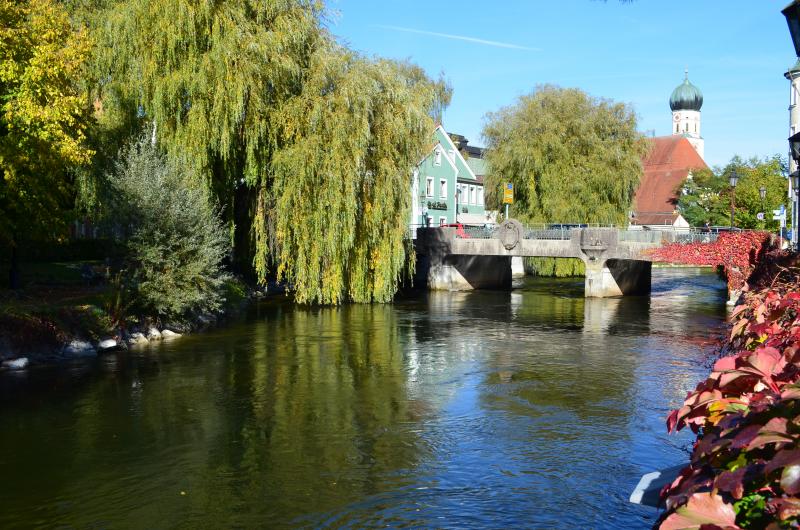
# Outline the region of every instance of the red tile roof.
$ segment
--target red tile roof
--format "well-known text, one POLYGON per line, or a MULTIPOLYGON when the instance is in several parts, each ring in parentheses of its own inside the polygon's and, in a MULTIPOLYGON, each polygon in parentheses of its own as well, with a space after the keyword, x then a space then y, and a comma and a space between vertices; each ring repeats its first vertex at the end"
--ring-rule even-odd
POLYGON ((635 217, 630 220, 631 224, 636 225, 674 225, 680 214, 672 212, 667 213, 637 213, 635 217))
POLYGON ((677 190, 686 178, 691 170, 703 169, 708 167, 687 139, 681 135, 651 138, 652 148, 649 154, 643 161, 644 175, 636 192, 634 202, 634 210, 639 218, 648 213, 670 213, 675 210, 677 203, 677 190))

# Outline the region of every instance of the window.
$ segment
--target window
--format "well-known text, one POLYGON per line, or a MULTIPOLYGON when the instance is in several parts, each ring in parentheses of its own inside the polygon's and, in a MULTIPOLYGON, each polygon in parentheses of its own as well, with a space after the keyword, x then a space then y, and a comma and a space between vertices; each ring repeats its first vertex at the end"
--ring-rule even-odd
POLYGON ((442 152, 441 154, 441 149, 437 148, 436 148, 435 152, 434 161, 434 165, 436 166, 440 166, 441 164, 441 158, 442 152))
POLYGON ((794 107, 797 103, 797 91, 795 86, 793 82, 790 86, 790 105, 794 107))
POLYGON ((426 197, 431 198, 434 196, 434 179, 431 177, 426 177, 426 197))
POLYGON ((447 180, 445 179, 440 179, 440 192, 439 196, 443 199, 447 199, 447 180))
POLYGON ((477 188, 477 203, 480 207, 484 205, 484 190, 482 186, 481 186, 477 188))
POLYGON ((468 188, 465 184, 461 184, 458 186, 459 192, 459 204, 462 205, 467 203, 468 201, 468 188))
POLYGON ((447 218, 445 217, 439 217, 439 225, 442 226, 447 224, 447 218))
POLYGON ((477 204, 476 187, 474 186, 470 186, 470 203, 473 204, 477 204))
POLYGON ((679 126, 680 125, 676 124, 676 128, 675 133, 678 134, 679 132, 679 126))

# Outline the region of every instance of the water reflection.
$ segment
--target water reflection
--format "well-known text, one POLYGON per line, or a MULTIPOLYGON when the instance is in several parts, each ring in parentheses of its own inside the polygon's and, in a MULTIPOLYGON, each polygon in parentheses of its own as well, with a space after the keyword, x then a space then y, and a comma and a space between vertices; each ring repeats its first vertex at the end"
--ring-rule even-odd
POLYGON ((0 476, 13 485, 0 499, 0 526, 206 527, 391 526, 482 527, 490 526, 630 528, 651 525, 654 513, 627 504, 626 496, 640 472, 679 461, 684 455, 663 435, 662 416, 706 370, 698 345, 724 317, 724 288, 713 276, 695 271, 654 271, 654 297, 585 301, 580 280, 530 280, 513 292, 435 293, 385 306, 304 309, 285 304, 263 305, 244 323, 209 334, 189 337, 133 355, 109 357, 65 371, 37 370, 23 376, 0 373, 0 476))

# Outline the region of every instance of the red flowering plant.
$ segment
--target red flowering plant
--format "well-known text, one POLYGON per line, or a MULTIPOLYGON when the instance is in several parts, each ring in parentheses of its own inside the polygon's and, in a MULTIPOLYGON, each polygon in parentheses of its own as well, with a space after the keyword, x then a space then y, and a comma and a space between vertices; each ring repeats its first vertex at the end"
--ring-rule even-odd
POLYGON ((661 262, 691 265, 720 267, 728 283, 729 291, 739 291, 745 288, 747 279, 761 260, 764 254, 773 248, 774 235, 768 232, 761 231, 721 232, 716 241, 709 243, 698 242, 685 244, 679 243, 672 243, 651 251, 649 256, 656 262, 661 262))
POLYGON ((661 493, 667 508, 657 524, 660 529, 695 528, 797 528, 800 524, 800 292, 794 258, 773 251, 760 268, 775 272, 769 285, 765 285, 765 275, 754 274, 755 285, 762 288, 744 295, 744 303, 736 307, 731 317, 731 333, 722 350, 735 353, 717 360, 709 377, 689 393, 681 408, 672 412, 667 419, 668 430, 672 432, 688 426, 698 434, 690 462, 677 479, 661 493))

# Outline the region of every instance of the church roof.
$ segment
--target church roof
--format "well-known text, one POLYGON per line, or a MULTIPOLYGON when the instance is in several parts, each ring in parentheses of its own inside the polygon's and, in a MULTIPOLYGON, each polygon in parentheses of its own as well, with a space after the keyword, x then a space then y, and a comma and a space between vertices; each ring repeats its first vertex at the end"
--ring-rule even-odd
POLYGON ((670 107, 672 111, 687 110, 698 111, 702 108, 703 102, 703 96, 701 91, 688 80, 688 71, 686 71, 684 82, 674 89, 670 98, 670 107))
POLYGON ((675 211, 677 204, 677 197, 678 189, 692 170, 709 168, 688 140, 682 136, 666 136, 649 139, 652 144, 650 152, 643 160, 644 175, 636 192, 634 200, 634 210, 638 218, 642 215, 655 213, 662 214, 675 211))
POLYGON ((633 218, 631 220, 631 224, 636 225, 651 225, 670 226, 674 226, 677 220, 681 217, 679 213, 675 212, 666 212, 662 213, 644 213, 638 214, 633 218))

